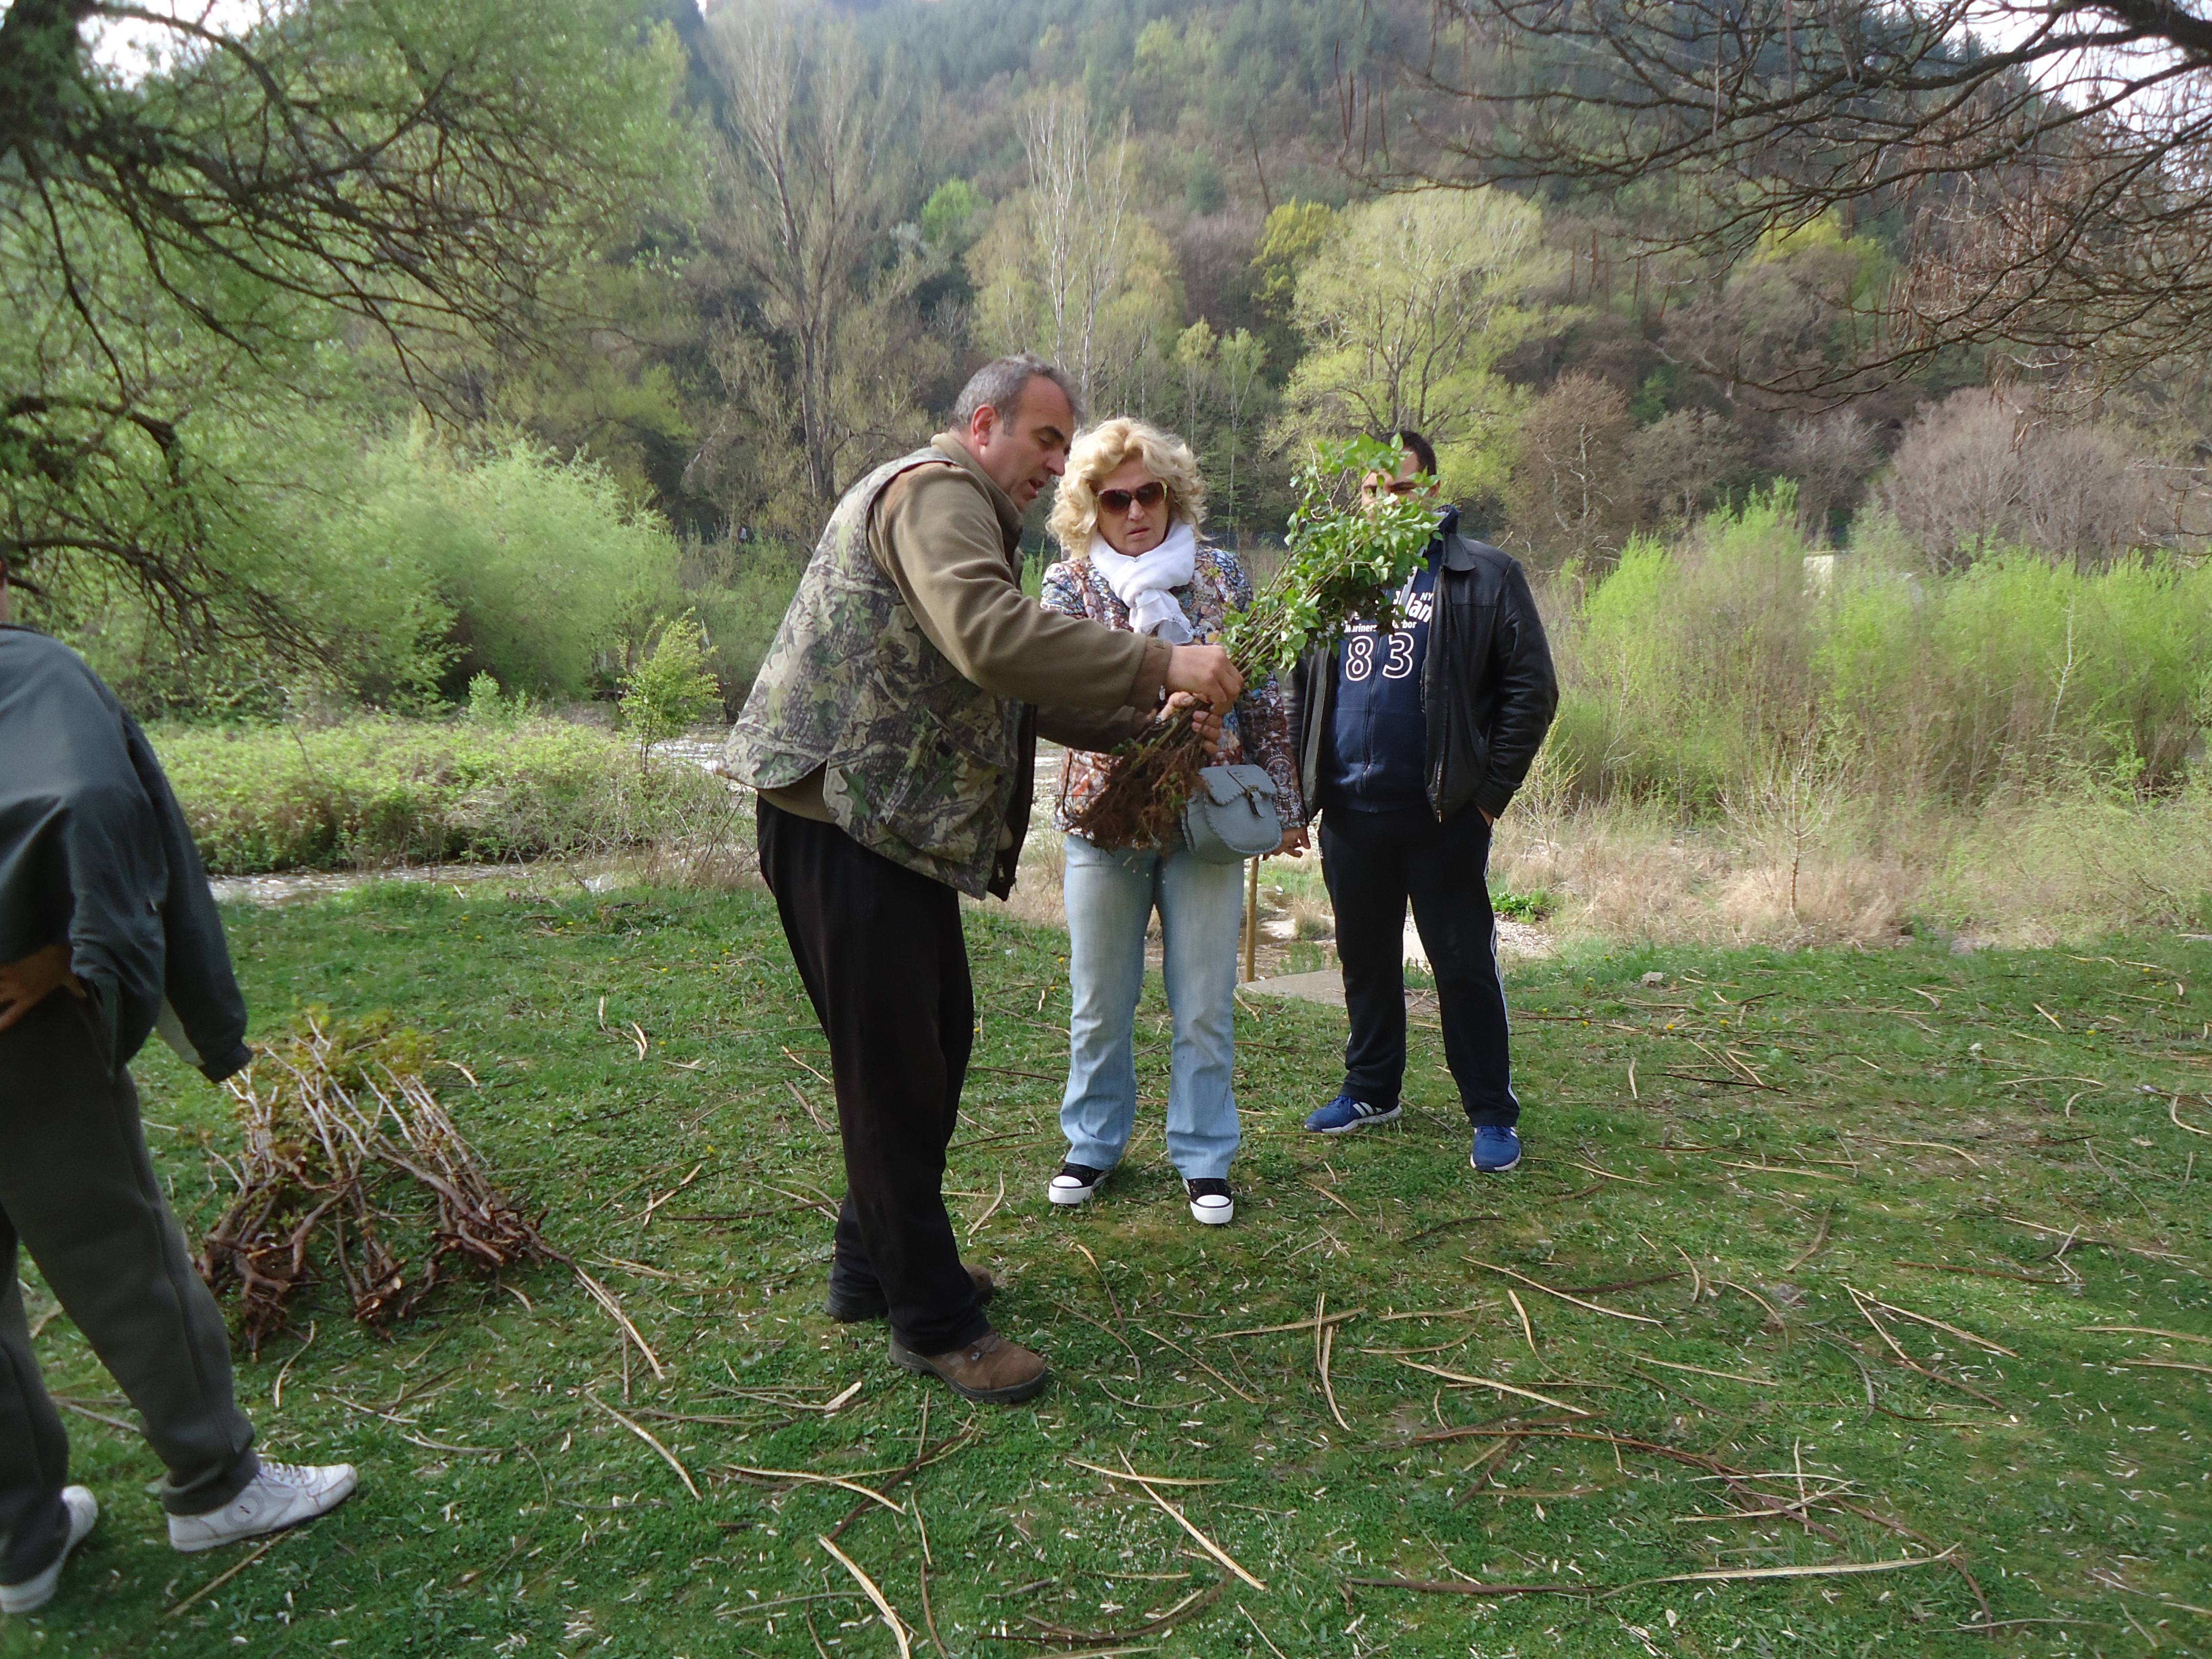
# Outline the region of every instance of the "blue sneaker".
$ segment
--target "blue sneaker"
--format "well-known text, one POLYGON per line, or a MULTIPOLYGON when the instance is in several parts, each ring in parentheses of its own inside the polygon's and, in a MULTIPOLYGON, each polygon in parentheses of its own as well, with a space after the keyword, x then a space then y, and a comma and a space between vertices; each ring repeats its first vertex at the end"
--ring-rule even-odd
POLYGON ((1337 1097, 1310 1115, 1304 1127, 1309 1131, 1333 1134, 1346 1133, 1368 1126, 1395 1121, 1401 1115, 1402 1105, 1394 1103, 1387 1108, 1376 1108, 1362 1103, 1342 1092, 1337 1097))
POLYGON ((1470 1159, 1471 1166, 1480 1173, 1503 1173, 1515 1169, 1521 1160, 1522 1150, 1516 1129, 1504 1126, 1478 1126, 1475 1130, 1470 1159))

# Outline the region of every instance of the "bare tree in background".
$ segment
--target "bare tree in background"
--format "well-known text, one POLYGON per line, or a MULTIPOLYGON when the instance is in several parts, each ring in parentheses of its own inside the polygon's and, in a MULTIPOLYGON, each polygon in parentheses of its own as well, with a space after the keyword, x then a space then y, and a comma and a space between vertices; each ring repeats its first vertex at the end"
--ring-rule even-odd
POLYGON ((1569 371, 1533 405, 1517 425, 1517 452, 1505 495, 1515 527, 1548 556, 1548 562, 1612 557, 1634 524, 1632 504, 1626 499, 1626 447, 1634 429, 1626 399, 1618 388, 1580 371, 1569 371))
POLYGON ((1660 515, 1689 524, 1702 512, 1716 505, 1743 477, 1747 456, 1737 423, 1705 408, 1686 408, 1674 410, 1637 430, 1626 441, 1629 492, 1650 504, 1660 515))
POLYGON ((2091 350, 2119 369, 2205 345, 2212 313, 2212 17, 2169 0, 1436 0, 1427 53, 1405 69, 1417 92, 1411 124, 1386 120, 1393 89, 1378 78, 1346 88, 1346 159, 1371 181, 1390 187, 1563 180, 1611 191, 1624 211, 1644 214, 1638 251, 1727 254, 1824 217, 1905 214, 1903 276, 1884 292, 1853 300, 1879 325, 1826 361, 1776 365, 1775 390, 1835 390, 1874 374, 1903 373, 1949 344, 2006 343, 2039 362, 2091 350))
POLYGON ((1884 457, 1874 424, 1844 409, 1817 416, 1797 417, 1787 422, 1774 458, 1782 473, 1799 480, 1800 516, 1817 531, 1825 530, 1832 510, 1852 507, 1861 486, 1884 457))
POLYGON ((2091 568, 2132 548, 2199 542, 2208 526, 2203 489, 2194 467, 2164 467, 2141 451, 2144 435, 2118 425, 2075 420, 2031 395, 1969 387, 1925 410, 1908 426, 1889 474, 1876 488, 1881 502, 1939 569, 1964 566, 1985 549, 2022 545, 2091 568))
POLYGON ((814 517, 860 470, 918 430, 915 386, 937 367, 927 338, 903 305, 928 265, 917 249, 884 258, 912 162, 900 143, 904 111, 899 95, 878 85, 851 27, 775 0, 743 0, 715 9, 708 34, 708 61, 728 100, 715 213, 707 228, 708 242, 728 264, 736 307, 756 313, 758 331, 732 321, 717 331, 714 356, 737 415, 711 433, 694 467, 706 489, 741 471, 738 495, 776 495, 772 433, 795 427, 799 501, 790 503, 794 519, 814 517))
POLYGON ((1097 368, 1100 308, 1122 282, 1129 260, 1129 118, 1125 112, 1115 142, 1103 155, 1094 141, 1088 107, 1081 94, 1053 88, 1030 106, 1022 122, 1021 136, 1032 195, 1030 219, 1039 276, 1053 324, 1049 353, 1074 370, 1082 402, 1090 404, 1097 368))

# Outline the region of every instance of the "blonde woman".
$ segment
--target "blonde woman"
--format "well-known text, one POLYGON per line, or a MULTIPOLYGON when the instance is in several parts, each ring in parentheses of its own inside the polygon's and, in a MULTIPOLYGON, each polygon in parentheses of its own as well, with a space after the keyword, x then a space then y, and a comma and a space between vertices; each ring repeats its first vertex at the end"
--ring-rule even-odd
MULTIPOLYGON (((1232 1219, 1235 1205, 1226 1176, 1240 1137, 1232 1088, 1233 1004, 1241 907, 1241 866, 1198 862, 1182 844, 1117 850, 1097 848, 1069 830, 1073 817, 1103 784, 1111 763, 1104 755, 1073 750, 1066 755, 1057 822, 1066 836, 1065 884, 1073 1001, 1070 1073, 1060 1115, 1069 1152, 1048 1188, 1055 1206, 1087 1202, 1121 1158, 1133 1130, 1136 1100, 1133 1030, 1151 914, 1160 913, 1173 1033, 1165 1139, 1197 1221, 1215 1225, 1232 1219)), ((1091 428, 1073 445, 1048 529, 1066 556, 1045 573, 1042 600, 1049 610, 1182 644, 1210 642, 1251 599, 1250 585, 1232 554, 1198 539, 1206 495, 1193 452, 1178 438, 1145 422, 1118 417, 1091 428)), ((1285 696, 1273 678, 1252 684, 1224 721, 1222 762, 1260 763, 1273 776, 1285 825, 1304 823, 1285 696)), ((1278 851, 1296 855, 1305 847, 1304 830, 1290 829, 1278 851)))

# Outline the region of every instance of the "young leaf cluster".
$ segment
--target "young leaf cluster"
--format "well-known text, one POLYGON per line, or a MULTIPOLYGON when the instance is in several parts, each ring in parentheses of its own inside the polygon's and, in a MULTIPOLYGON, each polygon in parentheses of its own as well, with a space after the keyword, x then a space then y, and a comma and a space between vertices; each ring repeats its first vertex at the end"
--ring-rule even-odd
POLYGON ((1356 619, 1372 618, 1387 629, 1395 623, 1395 599, 1434 535, 1435 515, 1423 496, 1381 494, 1372 503, 1359 501, 1359 484, 1370 474, 1395 477, 1401 451, 1395 441, 1364 437, 1321 444, 1293 478, 1299 501, 1290 522, 1287 556, 1263 592, 1227 626, 1222 641, 1247 678, 1288 669, 1309 647, 1332 643, 1356 619))

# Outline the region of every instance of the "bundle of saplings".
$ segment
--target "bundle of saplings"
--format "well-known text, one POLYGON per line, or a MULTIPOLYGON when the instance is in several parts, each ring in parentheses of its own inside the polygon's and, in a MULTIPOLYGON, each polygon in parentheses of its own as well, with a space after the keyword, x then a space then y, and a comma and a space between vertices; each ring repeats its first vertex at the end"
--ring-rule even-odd
POLYGON ((356 1320, 376 1328, 410 1316, 441 1283, 458 1273, 495 1273, 514 1265, 567 1260, 542 1234, 539 1222, 493 1182, 452 1122, 425 1075, 442 1065, 475 1083, 463 1066, 434 1060, 428 1039, 380 1016, 358 1024, 336 1024, 321 1010, 307 1012, 289 1040, 259 1052, 252 1066, 228 1083, 246 1142, 235 1162, 216 1154, 234 1182, 235 1195, 204 1237, 198 1267, 216 1294, 237 1289, 246 1341, 252 1351, 286 1324, 289 1303, 304 1287, 329 1279, 342 1285, 356 1320))

